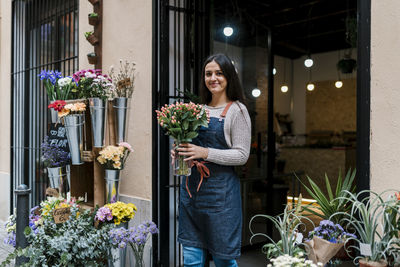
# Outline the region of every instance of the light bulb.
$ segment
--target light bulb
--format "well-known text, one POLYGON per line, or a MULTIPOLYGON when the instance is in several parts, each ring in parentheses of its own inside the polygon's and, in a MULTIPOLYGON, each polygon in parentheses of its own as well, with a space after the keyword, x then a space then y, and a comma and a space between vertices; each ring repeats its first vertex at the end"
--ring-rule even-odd
POLYGON ((304 65, 309 68, 313 66, 313 60, 311 58, 307 58, 304 62, 304 65))
POLYGON ((288 92, 288 86, 287 85, 283 85, 282 87, 281 85, 281 92, 285 93, 288 92))
POLYGON ((252 90, 252 93, 253 97, 257 98, 258 97, 261 95, 261 90, 257 88, 256 88, 252 90))
POLYGON ((274 76, 277 72, 276 68, 273 68, 273 74, 274 76))
POLYGON ((310 83, 308 84, 307 85, 307 90, 309 91, 313 91, 315 87, 314 84, 310 83))
POLYGON ((335 87, 337 88, 341 88, 343 86, 343 82, 339 80, 335 82, 335 87))
POLYGON ((228 37, 232 35, 233 33, 233 28, 228 26, 224 28, 223 31, 224 35, 228 37))

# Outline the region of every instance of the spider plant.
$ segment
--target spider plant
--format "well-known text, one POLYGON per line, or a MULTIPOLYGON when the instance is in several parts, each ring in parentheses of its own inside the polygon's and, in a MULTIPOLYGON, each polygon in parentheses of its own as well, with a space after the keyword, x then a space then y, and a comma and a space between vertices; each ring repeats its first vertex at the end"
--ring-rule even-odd
MULTIPOLYGON (((302 240, 302 234, 300 233, 301 227, 305 227, 304 221, 306 220, 314 225, 310 219, 300 215, 300 204, 298 204, 297 207, 293 208, 286 206, 283 213, 275 217, 268 215, 259 214, 252 217, 249 224, 249 228, 252 235, 249 242, 252 243, 253 239, 257 237, 264 237, 271 243, 265 244, 262 248, 262 252, 267 255, 267 259, 275 258, 281 255, 298 256, 302 256, 305 254, 303 249, 299 245, 303 245, 302 240), (264 233, 253 233, 252 224, 256 218, 263 218, 272 222, 274 226, 279 232, 280 239, 277 243, 269 236, 264 233)), ((298 202, 301 203, 301 195, 298 202)))
POLYGON ((297 178, 302 184, 307 191, 313 199, 315 199, 318 205, 317 207, 310 205, 303 207, 303 210, 308 212, 319 217, 324 220, 329 220, 335 223, 339 223, 343 217, 343 213, 347 212, 352 208, 346 196, 349 193, 355 193, 355 185, 353 184, 356 173, 356 170, 351 171, 351 169, 349 169, 346 174, 345 178, 343 179, 340 170, 335 191, 333 191, 327 175, 325 173, 325 180, 327 195, 308 175, 307 177, 310 187, 306 186, 297 176, 297 178), (336 214, 336 217, 331 215, 336 214))

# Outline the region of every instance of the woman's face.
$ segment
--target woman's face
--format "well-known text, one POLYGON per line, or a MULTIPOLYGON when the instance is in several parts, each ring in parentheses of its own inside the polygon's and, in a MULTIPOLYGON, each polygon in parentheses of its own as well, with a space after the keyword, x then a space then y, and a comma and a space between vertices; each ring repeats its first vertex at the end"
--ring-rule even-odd
POLYGON ((208 89, 212 94, 213 95, 226 94, 227 80, 224 75, 220 67, 215 61, 210 61, 205 67, 205 84, 208 89))

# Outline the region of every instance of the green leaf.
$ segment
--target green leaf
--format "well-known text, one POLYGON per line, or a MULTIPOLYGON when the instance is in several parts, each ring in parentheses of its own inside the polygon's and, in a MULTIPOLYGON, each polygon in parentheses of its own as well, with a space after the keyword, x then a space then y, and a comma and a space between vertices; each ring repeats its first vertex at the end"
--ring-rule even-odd
POLYGON ((196 132, 190 132, 186 134, 185 138, 189 139, 193 139, 197 137, 198 135, 198 133, 196 132))
POLYGON ((188 120, 184 120, 182 126, 183 130, 186 130, 184 131, 188 130, 189 126, 189 121, 188 120))
POLYGON ((178 135, 182 133, 182 132, 181 128, 171 128, 168 130, 172 133, 170 134, 177 135, 178 135))
POLYGON ((327 191, 329 196, 329 200, 332 201, 334 199, 331 187, 329 180, 329 179, 326 173, 325 174, 325 178, 327 191))

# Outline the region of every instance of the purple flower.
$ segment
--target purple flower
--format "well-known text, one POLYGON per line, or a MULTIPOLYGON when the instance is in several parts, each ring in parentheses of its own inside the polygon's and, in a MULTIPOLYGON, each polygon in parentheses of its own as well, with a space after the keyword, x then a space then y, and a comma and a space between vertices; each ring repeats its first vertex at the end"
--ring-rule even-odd
POLYGON ((111 221, 113 218, 111 211, 108 207, 103 207, 99 208, 96 214, 95 219, 102 222, 109 221, 111 221))

